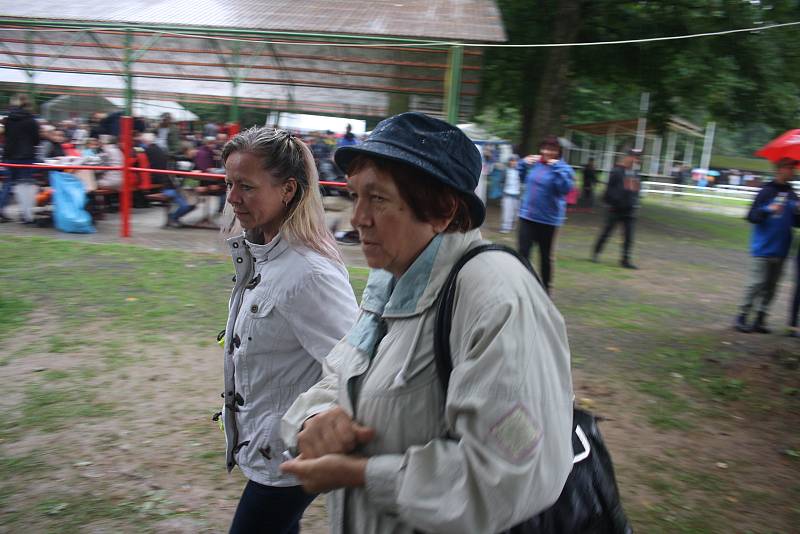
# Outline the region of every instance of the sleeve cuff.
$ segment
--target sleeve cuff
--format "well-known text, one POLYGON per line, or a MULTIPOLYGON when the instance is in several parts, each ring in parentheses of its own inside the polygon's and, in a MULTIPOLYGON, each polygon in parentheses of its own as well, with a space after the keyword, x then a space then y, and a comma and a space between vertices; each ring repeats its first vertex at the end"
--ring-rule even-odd
POLYGON ((297 436, 306 420, 313 416, 318 414, 335 406, 336 402, 326 402, 318 403, 306 408, 300 406, 296 409, 294 409, 298 402, 296 401, 284 415, 280 424, 280 430, 281 438, 286 446, 290 449, 297 447, 297 436))
POLYGON ((405 456, 398 454, 386 454, 372 457, 368 460, 365 477, 366 481, 365 488, 367 496, 371 503, 384 512, 396 514, 398 509, 399 482, 405 467, 405 456))

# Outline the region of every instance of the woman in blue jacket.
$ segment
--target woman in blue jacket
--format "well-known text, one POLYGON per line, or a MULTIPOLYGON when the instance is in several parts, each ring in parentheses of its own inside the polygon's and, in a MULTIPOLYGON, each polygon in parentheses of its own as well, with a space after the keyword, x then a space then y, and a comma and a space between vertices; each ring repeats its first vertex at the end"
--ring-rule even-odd
POLYGON ((529 259, 531 247, 534 243, 538 245, 540 256, 540 274, 545 287, 550 292, 552 276, 552 265, 557 229, 564 223, 566 211, 566 195, 574 187, 574 171, 561 157, 561 147, 556 137, 548 136, 540 143, 538 155, 528 155, 520 165, 521 175, 525 176, 526 188, 520 210, 520 224, 518 238, 518 246, 520 254, 529 259))

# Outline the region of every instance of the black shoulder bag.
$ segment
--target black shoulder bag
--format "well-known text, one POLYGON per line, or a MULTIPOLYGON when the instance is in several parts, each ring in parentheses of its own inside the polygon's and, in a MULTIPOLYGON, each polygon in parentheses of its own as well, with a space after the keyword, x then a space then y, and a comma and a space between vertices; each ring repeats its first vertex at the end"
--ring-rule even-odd
MULTIPOLYGON (((632 532, 621 505, 611 459, 602 439, 595 416, 574 406, 572 443, 574 453, 573 468, 557 501, 548 509, 508 530, 504 534, 628 534, 632 532)), ((435 360, 438 376, 446 399, 452 367, 452 361, 449 340, 452 323, 456 282, 459 271, 474 256, 487 251, 502 251, 516 256, 541 285, 541 281, 528 260, 509 247, 495 244, 487 244, 470 249, 453 267, 438 297, 434 342, 435 360)))

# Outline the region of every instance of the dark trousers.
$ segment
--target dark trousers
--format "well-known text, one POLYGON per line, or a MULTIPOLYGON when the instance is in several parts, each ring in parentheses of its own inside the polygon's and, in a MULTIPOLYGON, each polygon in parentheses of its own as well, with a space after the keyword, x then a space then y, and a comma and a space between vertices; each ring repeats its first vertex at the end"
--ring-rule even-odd
POLYGON ((768 314, 771 303, 774 298, 779 281, 782 274, 785 258, 781 257, 752 257, 751 262, 751 270, 749 280, 745 288, 744 297, 740 309, 740 313, 746 316, 752 308, 764 316, 768 314))
POLYGON ((609 209, 607 213, 606 223, 594 247, 594 256, 600 255, 605 244, 616 225, 620 222, 624 227, 624 238, 622 250, 622 262, 626 262, 630 260, 630 252, 632 247, 635 219, 633 212, 627 211, 618 211, 609 209))
POLYGON ((594 196, 592 188, 584 188, 583 191, 582 199, 583 206, 589 208, 593 207, 594 203, 594 196))
POLYGON ((230 529, 229 534, 298 534, 300 520, 305 510, 316 496, 305 493, 301 486, 283 487, 275 487, 262 485, 252 481, 248 481, 238 504, 230 529))
POLYGON ((518 238, 518 252, 525 258, 530 259, 530 254, 531 248, 534 243, 538 245, 540 256, 540 273, 543 284, 547 292, 550 293, 552 277, 552 271, 553 253, 555 238, 558 227, 526 220, 521 218, 520 222, 518 238))
MULTIPOLYGON (((2 215, 2 210, 6 205, 11 195, 13 186, 19 182, 33 182, 33 169, 29 168, 7 167, 4 168, 7 173, 3 182, 2 189, 0 189, 0 215, 2 215)), ((8 160, 7 163, 18 164, 32 164, 37 161, 33 159, 17 159, 15 160, 8 160)))
POLYGON ((799 250, 796 262, 796 274, 794 292, 794 296, 792 302, 789 319, 790 319, 789 324, 792 327, 798 327, 798 316, 800 313, 800 252, 799 250))

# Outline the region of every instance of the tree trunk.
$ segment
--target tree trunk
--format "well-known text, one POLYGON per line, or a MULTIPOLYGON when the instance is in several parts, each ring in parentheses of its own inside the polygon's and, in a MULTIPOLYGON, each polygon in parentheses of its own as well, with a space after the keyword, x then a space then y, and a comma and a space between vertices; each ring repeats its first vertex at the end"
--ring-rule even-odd
MULTIPOLYGON (((532 85, 536 89, 530 93, 530 99, 522 105, 523 114, 522 119, 521 145, 525 154, 532 153, 538 149, 539 142, 547 135, 557 135, 562 133, 562 108, 568 87, 571 49, 566 47, 544 49, 545 59, 536 84, 532 85), (531 110, 530 114, 525 112, 531 110)), ((581 8, 581 0, 560 0, 556 9, 552 23, 552 42, 561 43, 574 42, 579 32, 581 8)))

